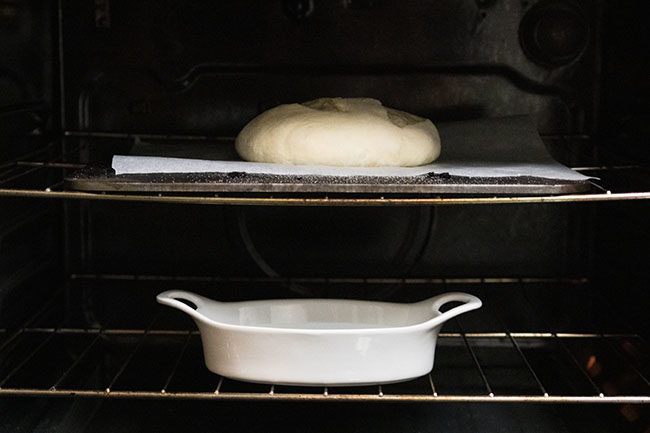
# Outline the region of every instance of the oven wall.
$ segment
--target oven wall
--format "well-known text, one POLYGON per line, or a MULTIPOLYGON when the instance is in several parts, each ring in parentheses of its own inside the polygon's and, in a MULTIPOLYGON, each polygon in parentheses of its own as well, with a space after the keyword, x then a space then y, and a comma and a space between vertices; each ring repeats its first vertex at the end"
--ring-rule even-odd
MULTIPOLYGON (((600 100, 598 142, 601 161, 611 164, 646 164, 650 159, 650 84, 647 72, 650 68, 650 29, 645 18, 650 15, 650 3, 624 0, 607 4, 603 14, 602 51, 602 92, 600 100)), ((648 201, 601 204, 595 206, 594 254, 595 270, 593 279, 601 286, 603 295, 611 302, 616 314, 630 318, 632 326, 648 338, 650 334, 650 323, 647 319, 647 307, 650 303, 650 279, 647 270, 650 259, 650 233, 647 222, 650 209, 648 201)), ((639 187, 648 190, 650 183, 641 175, 637 175, 639 187)), ((621 185, 625 185, 626 179, 621 179, 621 185)))
POLYGON ((583 276, 590 272, 587 244, 589 209, 558 205, 494 206, 418 208, 282 208, 256 207, 188 207, 174 205, 88 202, 78 204, 81 220, 80 249, 74 250, 73 271, 99 273, 246 276, 275 274, 287 277, 415 277, 583 276))
MULTIPOLYGON (((11 161, 30 154, 45 157, 56 155, 57 148, 54 144, 42 151, 43 144, 51 140, 58 121, 56 58, 55 42, 56 38, 56 14, 55 5, 47 1, 34 0, 30 1, 0 1, 0 171, 4 180, 0 188, 9 187, 14 170, 11 161)), ((3 197, 0 203, 0 328, 21 323, 35 311, 34 307, 49 300, 52 291, 57 289, 63 265, 62 203, 58 201, 38 201, 22 198, 3 197)))
POLYGON ((611 2, 604 15, 603 40, 602 95, 600 113, 601 143, 604 153, 603 157, 607 157, 625 161, 648 162, 650 158, 650 84, 647 72, 650 68, 650 28, 647 24, 647 18, 650 13, 650 4, 646 2, 638 2, 631 0, 611 2))
POLYGON ((389 105, 440 121, 532 113, 542 134, 590 134, 595 130, 597 109, 601 1, 572 0, 564 2, 505 0, 499 1, 452 0, 390 2, 348 0, 240 2, 113 0, 109 1, 65 3, 63 14, 65 47, 66 121, 69 128, 109 131, 214 134, 233 134, 260 111, 281 103, 298 102, 324 96, 375 97, 389 105), (536 46, 531 40, 531 31, 556 16, 557 28, 542 25, 536 46), (299 4, 314 6, 300 12, 299 4))

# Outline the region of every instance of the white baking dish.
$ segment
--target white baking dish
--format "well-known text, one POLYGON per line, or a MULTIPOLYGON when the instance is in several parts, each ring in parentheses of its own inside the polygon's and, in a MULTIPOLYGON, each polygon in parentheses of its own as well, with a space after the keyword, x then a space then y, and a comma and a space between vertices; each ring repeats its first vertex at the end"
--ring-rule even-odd
POLYGON ((213 372, 229 378, 271 384, 326 386, 361 385, 387 383, 411 379, 427 374, 433 367, 435 346, 438 334, 444 322, 462 313, 479 308, 482 302, 474 296, 464 293, 452 292, 412 304, 326 299, 299 299, 219 303, 190 292, 171 290, 157 295, 158 302, 174 307, 190 315, 195 321, 201 333, 206 366, 213 372), (440 307, 449 302, 463 303, 441 314, 440 307), (180 300, 188 301, 197 306, 196 310, 180 300))

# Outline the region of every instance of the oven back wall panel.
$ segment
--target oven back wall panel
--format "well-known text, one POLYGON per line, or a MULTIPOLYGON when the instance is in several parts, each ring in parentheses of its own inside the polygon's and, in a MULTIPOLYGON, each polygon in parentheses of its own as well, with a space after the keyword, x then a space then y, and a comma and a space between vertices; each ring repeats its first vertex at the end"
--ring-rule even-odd
POLYGON ((290 208, 197 206, 190 208, 172 205, 87 202, 82 205, 81 243, 72 272, 182 275, 265 276, 259 259, 279 275, 287 277, 395 277, 418 276, 426 277, 583 276, 588 270, 587 245, 580 241, 583 231, 588 230, 589 208, 550 205, 411 208, 290 208))
POLYGON ((313 12, 300 19, 283 1, 251 2, 112 0, 108 1, 65 3, 64 31, 67 121, 68 127, 93 130, 211 134, 234 133, 256 114, 274 105, 326 96, 367 96, 380 98, 387 104, 438 120, 460 119, 533 113, 543 134, 590 133, 595 128, 595 105, 598 93, 598 24, 602 6, 600 1, 566 0, 556 34, 569 36, 546 55, 559 57, 563 50, 575 51, 574 57, 559 65, 545 65, 520 43, 520 34, 535 26, 535 17, 557 13, 532 1, 505 0, 494 2, 450 0, 393 2, 324 0, 313 3, 313 12))

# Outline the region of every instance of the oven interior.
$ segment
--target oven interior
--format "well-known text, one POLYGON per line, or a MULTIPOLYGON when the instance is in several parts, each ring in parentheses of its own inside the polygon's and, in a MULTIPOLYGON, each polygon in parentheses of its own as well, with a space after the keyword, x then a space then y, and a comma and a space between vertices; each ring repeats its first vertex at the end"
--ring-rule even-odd
POLYGON ((647 432, 650 427, 649 261, 650 135, 650 34, 645 20, 650 8, 633 1, 541 0, 450 0, 389 2, 382 0, 290 0, 265 2, 151 1, 99 0, 67 3, 38 0, 0 0, 0 426, 7 431, 176 431, 181 429, 247 431, 299 430, 318 431, 486 431, 647 432), (559 161, 593 177, 591 192, 569 196, 450 198, 404 194, 391 204, 378 194, 217 194, 87 193, 66 189, 65 176, 88 165, 110 165, 110 157, 145 142, 157 148, 203 146, 225 155, 232 154, 232 137, 255 115, 278 104, 313 99, 323 96, 373 96, 388 105, 439 121, 532 114, 548 151, 559 161), (379 387, 307 388, 244 383, 214 375, 204 367, 198 331, 188 317, 155 303, 155 294, 168 289, 188 289, 223 301, 302 297, 364 299, 410 302, 448 291, 464 291, 482 298, 484 307, 444 326, 432 373, 417 380, 379 387))

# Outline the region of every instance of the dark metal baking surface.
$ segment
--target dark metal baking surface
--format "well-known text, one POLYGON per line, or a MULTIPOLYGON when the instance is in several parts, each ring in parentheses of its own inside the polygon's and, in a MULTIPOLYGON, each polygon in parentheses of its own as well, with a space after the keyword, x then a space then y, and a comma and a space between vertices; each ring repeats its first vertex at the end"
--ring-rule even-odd
MULTIPOLYGON (((532 192, 544 179, 534 179, 524 182, 517 178, 518 191, 509 193, 490 193, 488 188, 501 187, 492 183, 473 184, 474 194, 465 189, 464 194, 454 193, 452 189, 459 187, 442 174, 414 182, 409 186, 397 184, 402 193, 379 192, 388 190, 396 184, 366 185, 366 192, 355 192, 358 184, 351 184, 351 178, 336 178, 341 184, 324 178, 326 185, 315 183, 310 186, 314 192, 307 192, 305 178, 282 184, 277 180, 267 183, 267 192, 254 192, 246 178, 236 174, 229 175, 228 183, 219 185, 224 191, 216 191, 217 185, 205 184, 212 190, 198 191, 196 182, 192 180, 194 192, 181 191, 181 178, 173 178, 172 187, 180 189, 173 191, 148 191, 126 182, 119 190, 120 183, 101 184, 92 189, 84 184, 93 181, 92 172, 107 178, 123 181, 126 177, 116 177, 106 168, 92 170, 89 159, 98 167, 106 166, 115 152, 128 152, 136 135, 120 133, 81 133, 67 131, 64 136, 49 139, 38 137, 43 145, 37 150, 25 153, 0 164, 0 196, 86 200, 226 205, 313 206, 410 206, 524 203, 625 201, 650 199, 650 169, 643 164, 581 165, 572 169, 588 176, 595 176, 586 184, 542 185, 546 192, 540 193, 532 192), (344 192, 332 192, 333 185, 339 185, 344 192), (575 194, 563 192, 561 188, 578 190, 575 194), (94 141, 83 139, 90 136, 105 139, 94 141), (91 150, 96 154, 92 158, 84 158, 91 150), (418 192, 440 190, 446 186, 447 192, 418 192), (295 189, 297 184, 303 188, 302 193, 295 189), (556 192, 548 193, 549 189, 556 188, 556 192)), ((209 141, 215 137, 199 136, 179 136, 141 135, 148 140, 170 140, 209 141)), ((584 143, 585 137, 545 137, 551 141, 584 143)), ((151 182, 151 176, 146 183, 149 187, 161 187, 151 182)), ((185 174, 186 178, 190 179, 196 175, 185 174)))
POLYGON ((446 173, 407 177, 376 177, 356 176, 348 177, 251 174, 239 172, 223 173, 146 174, 114 175, 112 169, 95 167, 90 167, 74 173, 65 179, 66 189, 83 191, 177 193, 233 192, 242 193, 352 193, 375 194, 391 193, 406 194, 504 195, 547 194, 567 194, 585 192, 591 188, 589 181, 561 181, 528 176, 499 178, 451 176, 446 173))

